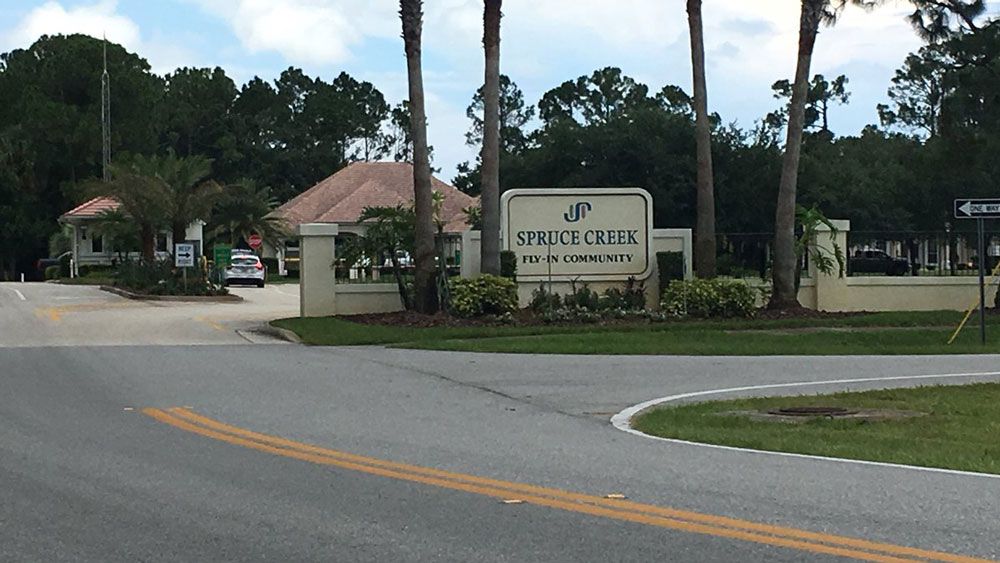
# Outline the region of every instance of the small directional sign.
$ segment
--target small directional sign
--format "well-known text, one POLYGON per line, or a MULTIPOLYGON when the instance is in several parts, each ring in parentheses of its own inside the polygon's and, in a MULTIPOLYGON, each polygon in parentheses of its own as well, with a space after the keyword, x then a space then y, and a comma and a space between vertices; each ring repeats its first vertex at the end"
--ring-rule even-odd
POLYGON ((175 258, 175 267, 181 268, 194 266, 195 258, 195 251, 194 244, 184 243, 175 244, 175 250, 174 254, 175 258))
POLYGON ((960 218, 985 219, 1000 218, 1000 199, 955 199, 955 217, 960 218))
POLYGON ((213 247, 213 259, 216 267, 224 268, 229 266, 230 264, 232 249, 231 245, 225 244, 220 244, 213 247))

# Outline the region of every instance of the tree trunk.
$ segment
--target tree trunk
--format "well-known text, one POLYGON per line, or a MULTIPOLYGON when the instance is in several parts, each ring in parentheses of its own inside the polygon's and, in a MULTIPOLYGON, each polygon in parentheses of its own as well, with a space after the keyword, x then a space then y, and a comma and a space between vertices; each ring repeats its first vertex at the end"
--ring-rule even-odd
MULTIPOLYGON (((173 244, 183 243, 186 238, 187 225, 180 223, 173 223, 171 226, 173 244)), ((167 250, 173 253, 173 247, 167 250)))
POLYGON ((711 148, 711 128, 708 112, 702 13, 702 0, 688 0, 687 6, 690 34, 693 75, 694 105, 696 117, 695 127, 697 151, 697 211, 695 249, 695 268, 698 278, 713 278, 716 274, 716 244, 713 166, 711 148))
POLYGON ((484 19, 485 77, 484 90, 484 119, 481 178, 482 234, 481 245, 481 272, 485 274, 500 275, 500 207, 499 196, 500 122, 499 93, 500 85, 500 52, 501 0, 485 0, 484 19))
POLYGON ((155 245, 156 231, 150 224, 145 223, 141 225, 140 230, 142 254, 143 259, 150 263, 155 260, 155 245))
POLYGON ((400 11, 407 62, 413 156, 415 231, 415 271, 413 305, 415 310, 421 313, 430 314, 437 312, 437 292, 435 283, 433 206, 421 62, 422 0, 400 0, 400 11))
POLYGON ((481 153, 481 197, 482 221, 481 273, 499 275, 500 268, 499 173, 500 141, 499 74, 501 8, 502 0, 484 0, 484 31, 483 40, 485 56, 485 76, 483 92, 484 113, 483 118, 483 143, 481 153))
POLYGON ((825 0, 802 0, 802 6, 797 66, 788 113, 788 129, 776 210, 773 270, 773 291, 768 307, 772 309, 786 309, 800 307, 795 286, 797 263, 794 237, 797 181, 804 125, 804 118, 808 93, 811 61, 825 0))

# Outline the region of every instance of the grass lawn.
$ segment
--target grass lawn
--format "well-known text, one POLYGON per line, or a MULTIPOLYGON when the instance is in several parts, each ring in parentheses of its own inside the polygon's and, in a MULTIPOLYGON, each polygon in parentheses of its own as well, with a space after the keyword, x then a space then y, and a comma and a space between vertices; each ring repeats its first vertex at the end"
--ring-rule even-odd
POLYGON ((272 324, 296 332, 305 343, 317 345, 357 345, 378 344, 425 349, 520 353, 722 355, 919 354, 1000 353, 1000 317, 989 317, 992 327, 987 347, 979 345, 977 324, 971 322, 953 345, 945 344, 951 332, 961 319, 961 313, 946 311, 931 312, 881 313, 835 318, 813 319, 694 321, 623 325, 446 327, 421 328, 378 325, 363 325, 336 318, 282 319, 272 324))
POLYGON ((764 450, 788 452, 1000 474, 1000 383, 956 386, 942 386, 794 397, 729 400, 685 405, 658 409, 642 414, 633 421, 633 427, 651 435, 715 444, 764 450), (763 411, 790 406, 826 406, 871 409, 891 409, 924 412, 927 416, 871 422, 857 420, 815 419, 799 424, 754 420, 742 415, 720 414, 735 411, 763 411))

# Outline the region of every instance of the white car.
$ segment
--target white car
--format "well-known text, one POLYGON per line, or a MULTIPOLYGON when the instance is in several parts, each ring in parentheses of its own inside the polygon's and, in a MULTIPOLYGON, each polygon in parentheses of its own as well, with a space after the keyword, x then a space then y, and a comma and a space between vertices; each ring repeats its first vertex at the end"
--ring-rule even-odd
POLYGON ((224 284, 228 286, 236 283, 253 284, 262 289, 265 285, 266 269, 258 257, 253 255, 234 255, 231 258, 229 267, 225 270, 224 277, 224 284))

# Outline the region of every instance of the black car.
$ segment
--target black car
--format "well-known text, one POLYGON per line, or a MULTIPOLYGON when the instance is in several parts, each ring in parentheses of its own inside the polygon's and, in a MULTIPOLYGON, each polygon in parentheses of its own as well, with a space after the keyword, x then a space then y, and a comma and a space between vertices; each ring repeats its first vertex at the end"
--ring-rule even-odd
POLYGON ((893 276, 897 276, 906 275, 910 269, 910 265, 908 259, 892 257, 882 250, 861 250, 855 252, 853 256, 849 259, 848 268, 851 273, 856 274, 883 274, 893 276))

